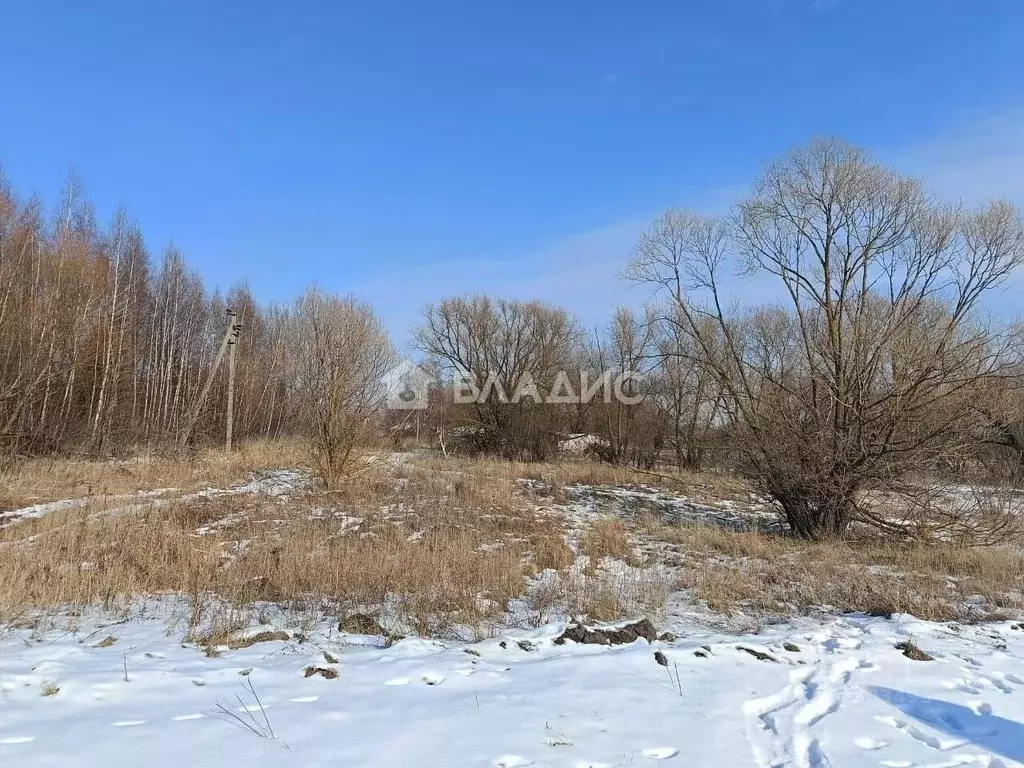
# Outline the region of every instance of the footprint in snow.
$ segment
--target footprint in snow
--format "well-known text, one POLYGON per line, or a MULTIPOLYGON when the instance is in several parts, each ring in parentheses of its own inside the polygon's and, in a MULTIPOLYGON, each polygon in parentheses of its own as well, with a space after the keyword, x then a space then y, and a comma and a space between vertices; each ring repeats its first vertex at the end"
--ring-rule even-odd
POLYGON ((1005 694, 1012 694, 1014 689, 1005 682, 1010 679, 1015 680, 1019 682, 1019 679, 1012 675, 1008 676, 999 672, 993 672, 993 673, 981 675, 978 681, 987 687, 995 687, 1005 694))
POLYGON ((861 737, 854 739, 854 744, 862 749, 871 751, 880 749, 888 746, 888 742, 887 742, 866 737, 861 737))
POLYGON ((445 677, 439 674, 428 672, 422 675, 423 682, 431 686, 439 685, 445 681, 445 677))
POLYGON ((384 685, 389 686, 399 686, 406 685, 410 682, 410 678, 406 677, 398 677, 385 682, 384 685))
POLYGON ((35 740, 35 736, 11 736, 9 737, 0 737, 0 745, 12 745, 29 743, 35 740))
POLYGON ((650 748, 642 750, 642 754, 647 758, 659 760, 671 758, 678 754, 678 749, 667 747, 659 747, 655 748, 650 748))
POLYGON ((980 692, 979 688, 972 684, 970 680, 966 679, 959 680, 947 680, 942 682, 942 686, 950 690, 956 690, 971 695, 978 695, 980 692))
POLYGON ((505 755, 496 759, 493 764, 493 768, 522 768, 533 765, 533 761, 527 758, 515 755, 505 755))
MULTIPOLYGON (((946 751, 963 746, 969 741, 963 738, 944 738, 933 735, 913 724, 896 717, 874 715, 875 720, 901 731, 918 741, 933 749, 940 751, 946 751)), ((879 765, 885 765, 884 761, 879 765)))

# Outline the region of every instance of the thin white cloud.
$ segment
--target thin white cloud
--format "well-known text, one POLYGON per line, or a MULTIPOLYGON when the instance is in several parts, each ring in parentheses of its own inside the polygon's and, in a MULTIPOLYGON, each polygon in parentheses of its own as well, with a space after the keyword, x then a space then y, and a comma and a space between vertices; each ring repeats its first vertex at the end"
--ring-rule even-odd
POLYGON ((481 292, 512 299, 538 299, 566 306, 588 327, 603 320, 617 303, 637 303, 635 293, 619 279, 619 272, 624 267, 638 236, 651 217, 635 216, 608 227, 567 237, 510 259, 494 259, 486 255, 406 268, 398 275, 383 276, 352 287, 352 292, 375 304, 400 345, 407 341, 409 329, 418 322, 421 309, 427 304, 449 296, 481 292))
POLYGON ((884 155, 902 169, 919 177, 935 192, 952 200, 961 200, 966 204, 977 204, 996 198, 1006 198, 1019 205, 1024 205, 1024 109, 1014 109, 1003 112, 976 115, 969 119, 961 118, 943 132, 917 145, 884 155))
MULTIPOLYGON (((640 306, 650 298, 648 290, 626 284, 620 276, 641 233, 652 220, 662 212, 663 208, 625 217, 610 225, 582 233, 572 234, 509 258, 497 259, 484 254, 468 258, 403 268, 399 274, 382 275, 345 288, 376 306, 400 347, 409 343, 410 329, 419 323, 423 306, 443 298, 463 294, 484 293, 505 298, 542 300, 565 307, 588 329, 607 323, 615 305, 640 306)), ((724 210, 737 194, 736 187, 723 187, 680 201, 667 201, 665 207, 683 203, 704 211, 724 210)))
MULTIPOLYGON (((609 226, 567 236, 509 259, 495 259, 485 254, 460 260, 405 268, 399 276, 389 274, 351 287, 352 292, 375 303, 400 346, 408 342, 410 329, 419 322, 420 310, 427 304, 447 296, 481 292, 508 298, 545 300, 568 308, 588 328, 604 324, 617 304, 639 306, 650 297, 644 289, 627 285, 619 277, 641 232, 660 210, 625 217, 609 226)), ((1024 206, 1024 109, 965 121, 916 145, 879 151, 881 159, 923 179, 932 190, 947 198, 971 204, 1002 196, 1024 206)), ((745 191, 745 185, 731 185, 686 200, 666 201, 665 208, 684 203, 705 211, 723 211, 745 191)), ((769 285, 737 281, 732 290, 737 297, 762 301, 771 290, 769 285)), ((1021 291, 1018 287, 996 299, 996 307, 1005 309, 1021 291)))

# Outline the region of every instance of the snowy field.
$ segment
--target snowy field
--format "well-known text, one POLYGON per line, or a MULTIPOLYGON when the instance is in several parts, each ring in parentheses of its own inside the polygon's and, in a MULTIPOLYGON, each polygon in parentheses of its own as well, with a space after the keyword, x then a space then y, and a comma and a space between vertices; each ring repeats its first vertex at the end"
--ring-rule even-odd
MULTIPOLYGON (((650 610, 641 600, 645 585, 671 584, 679 571, 700 572, 724 559, 643 534, 639 522, 652 515, 665 524, 700 524, 727 531, 772 531, 778 519, 768 502, 754 494, 678 493, 639 484, 567 483, 558 490, 540 479, 511 479, 509 497, 521 507, 463 510, 445 505, 460 472, 413 471, 402 453, 378 460, 387 498, 355 508, 312 493, 309 474, 294 469, 264 470, 237 484, 189 491, 161 488, 107 497, 46 501, 0 514, 0 528, 10 531, 79 510, 89 522, 229 500, 213 519, 191 524, 182 534, 189 543, 222 538, 226 553, 216 568, 236 567, 258 521, 270 532, 284 530, 286 510, 310 520, 332 520, 331 540, 371 537, 399 525, 406 544, 416 547, 433 525, 503 520, 511 533, 484 540, 480 552, 507 546, 540 526, 569 547, 569 564, 525 578, 526 590, 477 628, 458 625, 438 640, 409 637, 396 641, 339 631, 337 622, 299 617, 262 603, 247 612, 260 622, 214 648, 187 640, 190 624, 203 627, 183 598, 142 599, 126 622, 96 611, 49 616, 51 625, 78 629, 0 628, 0 765, 177 768, 203 766, 374 768, 692 766, 715 768, 912 768, 1024 766, 1024 625, 1016 621, 982 624, 933 623, 899 615, 888 618, 836 612, 819 602, 811 617, 784 621, 751 613, 716 613, 684 590, 672 591, 650 610), (580 588, 607 582, 624 601, 620 616, 652 616, 659 633, 669 631, 675 638, 610 646, 555 642, 573 611, 560 603, 530 602, 560 580, 580 588), (582 540, 608 518, 625 522, 638 556, 632 564, 608 556, 592 571, 582 540), (904 654, 908 642, 925 657, 904 654)), ((391 630, 411 634, 413 627, 387 602, 364 607, 391 630)), ((946 586, 954 597, 969 590, 950 577, 946 586)), ((886 568, 842 573, 853 581, 886 568)))
POLYGON ((672 625, 676 641, 607 646, 552 642, 565 625, 553 624, 468 645, 408 638, 386 649, 379 638, 342 634, 332 626, 286 640, 267 641, 210 656, 182 639, 185 630, 150 608, 149 617, 73 633, 8 630, 0 639, 0 766, 188 766, 314 766, 394 768, 470 766, 729 766, 821 768, 1024 765, 1024 626, 1013 623, 965 626, 929 623, 898 616, 891 619, 851 616, 820 623, 803 621, 774 626, 752 637, 714 634, 697 626, 672 625), (930 662, 908 659, 895 645, 909 641, 934 658, 930 662))

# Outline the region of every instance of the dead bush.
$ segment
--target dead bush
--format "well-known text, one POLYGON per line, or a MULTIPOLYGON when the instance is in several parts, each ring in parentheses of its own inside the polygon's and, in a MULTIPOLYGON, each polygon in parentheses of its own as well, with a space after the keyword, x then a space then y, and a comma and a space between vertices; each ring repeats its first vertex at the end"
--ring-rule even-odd
POLYGON ((335 488, 352 469, 358 454, 357 448, 373 433, 372 419, 382 406, 387 393, 382 379, 397 359, 385 328, 370 305, 352 298, 339 298, 316 288, 310 288, 295 302, 291 319, 293 372, 300 409, 300 419, 310 436, 311 458, 318 475, 329 490, 335 488))

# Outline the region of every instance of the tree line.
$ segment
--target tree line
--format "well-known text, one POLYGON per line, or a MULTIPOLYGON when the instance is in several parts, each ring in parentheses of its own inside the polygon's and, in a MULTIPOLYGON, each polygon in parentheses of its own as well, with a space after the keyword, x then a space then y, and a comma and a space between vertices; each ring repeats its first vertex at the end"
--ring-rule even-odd
POLYGON ((747 475, 777 503, 790 530, 805 537, 841 535, 856 523, 891 532, 995 536, 1012 522, 998 507, 1005 494, 953 513, 913 477, 926 472, 997 488, 1017 481, 1024 466, 1024 336, 1019 325, 988 315, 986 297, 1007 285, 1024 259, 1024 224, 1017 208, 1000 200, 972 210, 936 199, 925 187, 839 139, 819 139, 767 165, 746 196, 721 216, 671 209, 652 223, 623 262, 623 278, 649 288, 650 301, 643 309, 611 308, 607 325, 589 330, 558 305, 477 295, 446 298, 426 307, 413 336, 419 362, 437 378, 423 411, 387 410, 384 377, 398 359, 384 326, 370 305, 312 288, 290 304, 259 303, 243 285, 223 295, 207 289, 172 245, 155 259, 125 210, 102 227, 72 178, 52 211, 36 198, 21 199, 0 180, 0 433, 7 456, 60 452, 107 454, 181 444, 191 417, 200 416, 187 438, 193 445, 218 440, 224 431, 224 375, 217 373, 209 399, 199 402, 232 308, 242 323, 234 404, 235 436, 239 440, 299 433, 310 436, 319 473, 330 486, 341 481, 358 445, 381 440, 429 442, 442 450, 484 452, 522 460, 545 460, 567 445, 641 470, 716 468, 747 475), (551 399, 566 383, 610 371, 629 372, 627 398, 551 399), (766 300, 739 302, 732 289, 744 275, 759 278, 766 300), (468 376, 484 395, 470 402, 456 401, 454 381, 468 376), (528 376, 531 397, 499 397, 514 390, 528 376))
MULTIPOLYGON (((282 380, 284 329, 280 310, 261 306, 243 285, 223 295, 209 291, 174 246, 168 246, 159 258, 152 258, 137 224, 122 208, 102 227, 74 177, 68 181, 55 208, 49 211, 38 197, 19 199, 7 181, 0 177, 0 439, 8 455, 71 452, 103 454, 174 442, 184 428, 224 331, 226 306, 234 307, 244 325, 236 389, 236 430, 245 437, 278 435, 286 427, 289 393, 282 380)), ((213 396, 196 432, 199 440, 223 432, 223 400, 213 396)))
MULTIPOLYGON (((223 293, 208 289, 172 244, 158 258, 149 252, 137 223, 121 208, 106 225, 100 225, 77 180, 71 177, 52 211, 37 197, 20 199, 5 178, 0 179, 0 453, 5 459, 50 454, 107 456, 149 450, 177 450, 224 440, 227 378, 223 369, 210 378, 232 309, 240 326, 233 406, 235 439, 271 438, 308 431, 316 424, 316 401, 329 382, 315 361, 328 346, 340 361, 357 340, 350 334, 324 331, 333 324, 352 331, 359 319, 369 323, 359 344, 390 360, 393 353, 385 332, 368 305, 311 288, 291 304, 259 303, 244 284, 223 293), (199 399, 208 379, 211 384, 207 398, 199 399)), ((338 400, 348 409, 359 401, 338 400)))

